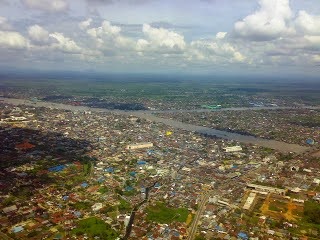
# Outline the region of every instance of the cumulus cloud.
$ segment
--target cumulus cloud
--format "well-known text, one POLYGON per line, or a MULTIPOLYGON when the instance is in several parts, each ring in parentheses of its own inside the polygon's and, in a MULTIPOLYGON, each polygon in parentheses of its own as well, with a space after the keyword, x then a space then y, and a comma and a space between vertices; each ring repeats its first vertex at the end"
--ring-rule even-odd
POLYGON ((146 4, 144 3, 155 1, 153 0, 86 0, 87 4, 90 5, 103 5, 114 4, 121 3, 133 5, 142 4, 146 4))
POLYGON ((299 11, 298 16, 295 22, 296 22, 297 29, 301 31, 302 33, 310 35, 320 35, 320 15, 316 16, 308 14, 306 11, 299 11))
POLYGON ((49 32, 42 27, 38 25, 33 25, 28 28, 28 32, 30 39, 36 43, 47 43, 49 40, 49 32))
POLYGON ((87 32, 91 37, 96 38, 102 38, 105 36, 114 36, 119 35, 120 31, 121 33, 121 28, 117 26, 111 25, 112 24, 108 21, 103 21, 101 26, 100 27, 88 29, 87 32))
POLYGON ((64 36, 62 33, 57 32, 53 33, 52 33, 48 35, 56 41, 56 42, 51 45, 54 48, 62 51, 68 53, 80 53, 82 49, 77 44, 75 41, 69 38, 64 36))
POLYGON ((212 40, 197 40, 191 42, 190 47, 191 58, 195 58, 201 60, 208 60, 216 62, 243 62, 246 58, 245 56, 238 51, 236 47, 231 44, 227 42, 216 41, 212 40))
POLYGON ((32 9, 40 10, 44 11, 53 12, 63 12, 67 10, 68 8, 68 4, 66 0, 21 0, 24 5, 32 9))
POLYGON ((177 33, 173 31, 167 30, 169 29, 159 28, 154 28, 147 24, 143 24, 143 28, 142 30, 143 32, 147 37, 151 45, 158 47, 162 47, 172 49, 183 50, 186 46, 186 44, 184 40, 184 36, 177 33))
POLYGON ((226 37, 227 33, 228 32, 219 32, 216 34, 216 38, 219 39, 224 39, 226 37))
POLYGON ((119 52, 121 55, 120 51, 129 51, 133 51, 135 45, 135 41, 133 39, 126 37, 121 34, 121 27, 114 25, 113 25, 108 21, 104 20, 101 25, 101 26, 94 28, 87 29, 87 34, 96 41, 96 48, 101 49, 99 50, 104 51, 105 54, 110 55, 110 53, 114 54, 115 50, 119 51, 119 52))
POLYGON ((308 49, 318 51, 320 51, 320 35, 318 36, 313 36, 308 35, 304 36, 305 41, 306 39, 306 44, 305 48, 308 49))
POLYGON ((7 18, 0 16, 0 30, 8 30, 12 28, 7 19, 7 18))
POLYGON ((293 15, 291 9, 289 5, 289 0, 259 0, 260 7, 261 8, 252 14, 247 16, 241 21, 236 22, 234 26, 234 30, 236 34, 241 37, 246 38, 257 41, 265 41, 269 40, 276 39, 284 35, 292 34, 294 31, 288 24, 293 15))
POLYGON ((91 24, 92 20, 91 18, 88 19, 79 23, 79 28, 83 30, 87 29, 91 24))
POLYGON ((139 39, 137 42, 137 49, 138 51, 142 51, 146 49, 150 44, 147 40, 143 39, 139 39))
POLYGON ((28 40, 19 33, 18 32, 8 31, 0 31, 0 47, 3 47, 15 49, 22 49, 28 47, 28 40))
MULTIPOLYGON (((197 35, 199 31, 195 30, 192 36, 193 41, 188 41, 194 28, 182 29, 171 23, 161 22, 139 25, 114 24, 106 20, 97 25, 97 17, 88 18, 78 22, 75 18, 59 18, 56 28, 50 32, 41 25, 32 25, 26 29, 21 28, 22 24, 16 21, 11 26, 6 18, 0 16, 0 55, 6 51, 18 54, 23 52, 24 56, 30 56, 38 61, 48 59, 49 62, 52 56, 72 62, 76 60, 80 63, 89 64, 98 62, 104 64, 114 62, 114 66, 128 63, 143 67, 146 62, 151 66, 157 66, 161 65, 170 67, 177 66, 235 66, 244 65, 252 67, 267 66, 299 65, 303 66, 319 61, 320 41, 320 16, 312 15, 305 11, 297 12, 296 18, 289 5, 289 0, 257 0, 260 4, 258 9, 234 24, 234 28, 230 31, 222 28, 217 31, 210 33, 212 39, 206 40, 197 35), (13 51, 9 49, 25 49, 29 51, 13 51), (174 29, 179 29, 186 32, 186 36, 174 29)), ((69 0, 20 0, 29 8, 52 12, 59 12, 67 10, 69 0), (55 5, 55 1, 62 4, 55 5)), ((88 4, 110 4, 111 1, 88 0, 88 4)), ((124 4, 135 2, 128 0, 114 1, 124 4)), ((56 14, 49 14, 50 18, 49 23, 56 18, 56 14)), ((40 22, 44 19, 36 19, 33 24, 40 22)), ((31 11, 31 15, 36 13, 31 11)), ((50 29, 55 27, 51 25, 50 29)))

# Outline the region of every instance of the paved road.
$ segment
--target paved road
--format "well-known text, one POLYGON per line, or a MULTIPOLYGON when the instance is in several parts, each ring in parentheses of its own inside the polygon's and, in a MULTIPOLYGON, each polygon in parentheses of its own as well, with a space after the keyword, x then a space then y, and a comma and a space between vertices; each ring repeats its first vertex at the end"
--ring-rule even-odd
MULTIPOLYGON (((152 111, 130 111, 112 110, 97 108, 93 108, 82 106, 75 106, 63 104, 54 103, 50 102, 34 102, 27 100, 22 99, 4 98, 0 98, 3 102, 15 105, 26 105, 34 107, 42 107, 51 108, 74 111, 108 112, 116 113, 118 114, 133 115, 142 118, 161 123, 177 128, 208 135, 229 140, 233 140, 244 143, 248 144, 252 144, 264 147, 272 148, 281 152, 293 152, 299 154, 311 149, 307 147, 294 144, 290 144, 283 142, 274 140, 264 139, 256 137, 227 132, 228 131, 223 131, 206 127, 183 123, 178 121, 163 118, 155 116, 152 111)), ((290 109, 286 107, 260 107, 258 108, 237 108, 221 109, 217 111, 221 111, 230 110, 235 111, 246 110, 251 109, 251 110, 274 109, 290 109)), ((310 107, 303 107, 306 109, 317 109, 310 107)), ((202 110, 201 111, 211 111, 209 110, 202 110)), ((201 110, 191 110, 194 111, 199 111, 201 110)))
POLYGON ((210 195, 210 193, 205 193, 201 198, 197 213, 196 214, 193 221, 191 226, 190 229, 187 240, 193 240, 197 231, 199 221, 205 208, 205 207, 210 195))

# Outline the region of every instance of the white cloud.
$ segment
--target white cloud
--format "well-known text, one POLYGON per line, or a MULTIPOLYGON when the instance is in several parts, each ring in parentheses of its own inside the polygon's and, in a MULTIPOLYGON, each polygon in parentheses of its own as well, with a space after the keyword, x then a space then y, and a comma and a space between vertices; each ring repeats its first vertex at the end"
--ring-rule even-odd
POLYGON ((289 0, 260 0, 259 2, 260 6, 259 10, 252 14, 247 16, 241 21, 236 22, 234 26, 234 31, 238 36, 258 41, 265 41, 275 39, 280 37, 284 35, 293 34, 294 30, 287 24, 292 17, 292 13, 291 9, 289 5, 289 0))
POLYGON ((234 60, 236 60, 238 62, 242 62, 247 58, 240 53, 241 52, 235 51, 233 55, 234 60))
POLYGON ((301 33, 312 35, 320 35, 320 15, 316 16, 308 14, 306 11, 299 11, 298 18, 297 16, 296 23, 297 29, 298 29, 303 32, 301 33))
POLYGON ((19 33, 18 32, 8 31, 0 31, 0 47, 3 47, 16 49, 20 49, 28 47, 28 40, 19 33))
POLYGON ((57 32, 53 33, 52 33, 48 35, 56 41, 56 43, 53 43, 52 46, 53 48, 58 49, 64 52, 71 53, 80 53, 82 49, 75 43, 75 41, 69 38, 64 36, 62 33, 57 32))
POLYGON ((210 61, 223 63, 228 62, 243 62, 246 58, 245 56, 238 51, 236 47, 227 42, 216 41, 212 40, 199 40, 191 42, 189 52, 190 50, 191 58, 195 58, 199 60, 208 60, 210 61))
POLYGON ((68 8, 68 4, 66 0, 21 0, 25 6, 30 7, 28 8, 34 9, 51 12, 62 12, 67 10, 68 8))
POLYGON ((313 61, 316 63, 320 63, 320 54, 313 56, 313 61))
MULTIPOLYGON (((76 12, 72 11, 72 16, 51 14, 46 15, 47 20, 35 18, 34 14, 41 17, 45 15, 32 11, 28 15, 33 16, 28 20, 36 23, 43 22, 44 26, 34 25, 22 30, 23 24, 17 19, 11 27, 6 18, 0 16, 0 56, 8 49, 17 48, 27 48, 29 51, 6 51, 26 56, 41 62, 46 60, 53 62, 52 59, 62 59, 71 62, 75 61, 88 65, 97 62, 111 66, 136 66, 142 69, 145 65, 157 67, 161 66, 171 68, 178 66, 191 66, 209 69, 221 66, 228 68, 243 66, 262 68, 266 66, 286 66, 291 64, 295 66, 314 66, 314 62, 319 62, 320 40, 320 16, 312 15, 305 11, 297 12, 297 17, 293 16, 288 0, 257 0, 260 4, 259 8, 249 14, 243 15, 243 19, 235 23, 233 31, 225 29, 225 25, 211 33, 206 32, 201 36, 197 35, 202 29, 187 28, 179 27, 180 31, 173 30, 179 26, 170 23, 164 24, 146 24, 142 26, 134 24, 113 24, 108 21, 101 21, 99 26, 95 24, 98 18, 94 17, 77 21, 76 12), (43 27, 47 25, 54 29, 51 33, 43 27), (212 36, 209 41, 199 37, 212 36), (57 19, 56 27, 51 23, 57 19), (18 30, 12 30, 15 26, 18 30), (181 32, 186 32, 185 36, 181 32)), ((56 0, 20 0, 31 8, 53 12, 66 11, 67 5, 61 7, 52 5, 56 0)), ((61 0, 57 2, 70 3, 70 8, 74 7, 72 0, 61 0)))
POLYGON ((139 39, 137 42, 137 49, 138 51, 142 51, 147 48, 150 44, 149 42, 144 39, 139 39))
POLYGON ((92 20, 91 18, 88 19, 79 23, 79 28, 83 30, 87 29, 91 24, 92 20))
POLYGON ((304 39, 308 42, 306 44, 306 48, 311 48, 309 49, 318 50, 319 52, 320 48, 320 35, 318 36, 314 36, 306 35, 305 37, 304 35, 304 39))
POLYGON ((111 25, 112 24, 108 21, 103 21, 101 26, 100 27, 88 29, 87 32, 91 37, 96 38, 102 38, 106 36, 114 36, 119 35, 120 31, 121 33, 121 28, 117 26, 111 25))
POLYGON ((219 32, 216 34, 216 38, 219 39, 224 39, 226 37, 227 33, 228 32, 219 32))
POLYGON ((38 25, 33 25, 28 28, 28 32, 30 39, 37 43, 47 43, 49 40, 49 32, 40 26, 38 25))
POLYGON ((111 51, 113 55, 116 50, 120 53, 118 54, 123 54, 123 51, 130 51, 130 52, 134 50, 136 44, 134 40, 128 37, 121 35, 121 27, 113 25, 108 21, 104 20, 106 21, 103 21, 100 27, 95 28, 91 28, 87 30, 87 34, 96 41, 96 43, 95 47, 103 51, 108 55, 111 51))
POLYGON ((0 16, 0 29, 3 30, 7 30, 11 29, 11 26, 8 21, 7 18, 0 16))
POLYGON ((143 24, 143 30, 142 28, 143 33, 147 36, 151 45, 158 47, 162 47, 174 49, 183 50, 186 46, 186 44, 184 40, 184 36, 172 31, 162 28, 154 28, 147 24, 143 24))

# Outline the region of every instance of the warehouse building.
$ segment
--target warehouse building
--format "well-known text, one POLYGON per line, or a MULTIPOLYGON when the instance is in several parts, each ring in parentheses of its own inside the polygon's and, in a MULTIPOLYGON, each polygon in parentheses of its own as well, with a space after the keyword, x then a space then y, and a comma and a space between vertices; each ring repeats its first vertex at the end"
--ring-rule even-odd
POLYGON ((153 143, 147 142, 142 142, 144 143, 131 144, 126 147, 127 150, 131 150, 140 149, 153 147, 153 143))

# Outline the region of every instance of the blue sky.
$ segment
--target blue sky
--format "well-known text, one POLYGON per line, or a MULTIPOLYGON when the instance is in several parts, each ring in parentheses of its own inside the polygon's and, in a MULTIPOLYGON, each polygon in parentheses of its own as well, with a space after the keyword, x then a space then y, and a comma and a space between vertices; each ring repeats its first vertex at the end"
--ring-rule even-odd
POLYGON ((317 76, 320 72, 320 1, 316 0, 0 0, 0 68, 60 71, 122 72, 171 73, 196 73, 243 74, 250 73, 266 75, 293 74, 317 76))

